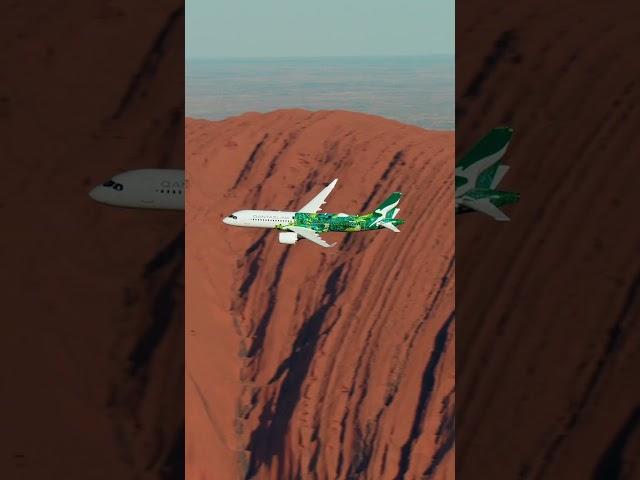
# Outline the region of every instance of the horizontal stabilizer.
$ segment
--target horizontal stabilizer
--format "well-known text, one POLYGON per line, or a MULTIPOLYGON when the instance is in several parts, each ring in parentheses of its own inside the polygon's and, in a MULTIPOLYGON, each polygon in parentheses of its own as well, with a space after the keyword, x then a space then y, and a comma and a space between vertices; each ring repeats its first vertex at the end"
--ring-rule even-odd
POLYGON ((393 231, 397 233, 401 232, 400 231, 394 224, 387 222, 380 222, 380 225, 393 231))
POLYGON ((461 204, 479 212, 487 214, 493 218, 498 221, 510 221, 509 217, 507 216, 487 198, 484 198, 476 200, 466 199, 461 202, 461 204))

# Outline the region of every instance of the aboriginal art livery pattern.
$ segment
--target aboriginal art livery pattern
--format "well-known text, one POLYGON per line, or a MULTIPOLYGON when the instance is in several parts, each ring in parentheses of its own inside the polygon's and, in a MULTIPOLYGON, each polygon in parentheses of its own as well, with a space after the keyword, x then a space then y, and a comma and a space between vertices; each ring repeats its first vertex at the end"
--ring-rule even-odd
POLYGON ((302 227, 311 229, 318 233, 331 232, 352 232, 383 229, 382 222, 396 226, 404 224, 405 220, 395 218, 399 211, 397 207, 402 194, 399 192, 394 192, 391 196, 378 206, 374 212, 369 213, 362 215, 350 215, 343 213, 295 213, 293 222, 286 224, 276 226, 277 229, 286 230, 290 227, 302 227))

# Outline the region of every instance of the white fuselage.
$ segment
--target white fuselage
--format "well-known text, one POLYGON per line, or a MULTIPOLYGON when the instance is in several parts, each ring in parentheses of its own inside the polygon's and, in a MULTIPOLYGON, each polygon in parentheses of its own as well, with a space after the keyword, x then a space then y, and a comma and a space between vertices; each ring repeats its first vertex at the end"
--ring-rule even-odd
POLYGON ((89 193, 90 197, 99 202, 114 206, 138 208, 155 209, 184 210, 185 200, 185 181, 184 170, 172 169, 141 169, 129 171, 116 175, 101 185, 97 186, 89 193))
POLYGON ((223 223, 234 226, 260 228, 268 228, 272 229, 279 225, 286 225, 291 223, 294 219, 295 212, 263 210, 242 210, 233 213, 223 219, 223 223))

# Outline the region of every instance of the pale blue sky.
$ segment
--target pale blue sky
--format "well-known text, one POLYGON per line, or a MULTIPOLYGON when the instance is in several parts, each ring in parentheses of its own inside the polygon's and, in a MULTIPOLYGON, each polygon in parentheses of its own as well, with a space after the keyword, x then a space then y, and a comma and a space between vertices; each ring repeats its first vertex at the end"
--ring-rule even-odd
POLYGON ((455 0, 186 0, 186 58, 321 56, 396 55, 454 54, 455 0))

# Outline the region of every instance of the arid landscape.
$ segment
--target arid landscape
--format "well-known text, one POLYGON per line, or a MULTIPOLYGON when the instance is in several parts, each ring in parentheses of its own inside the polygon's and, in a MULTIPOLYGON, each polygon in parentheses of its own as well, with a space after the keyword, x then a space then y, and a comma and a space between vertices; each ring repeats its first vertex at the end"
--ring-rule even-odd
POLYGON ((4 67, 0 80, 0 149, 6 174, 0 194, 3 224, 0 246, 2 271, 2 360, 0 364, 0 423, 2 427, 0 477, 4 479, 75 479, 90 480, 183 478, 183 213, 110 208, 93 202, 87 195, 91 188, 116 173, 132 168, 183 166, 184 23, 181 2, 42 2, 28 4, 14 2, 5 8, 0 53, 4 67))
POLYGON ((188 117, 213 120, 218 120, 248 112, 267 112, 279 109, 301 108, 309 110, 331 110, 338 109, 378 115, 412 125, 417 125, 430 130, 453 130, 455 120, 454 116, 455 86, 454 81, 455 59, 453 55, 435 55, 431 56, 393 56, 276 58, 248 59, 185 59, 185 110, 188 117))
POLYGON ((505 162, 512 166, 501 186, 522 193, 520 203, 509 208, 510 224, 499 224, 481 216, 460 216, 456 222, 457 406, 457 478, 502 480, 631 479, 640 477, 640 395, 636 372, 640 360, 639 339, 640 237, 637 220, 640 197, 637 183, 640 152, 640 108, 640 63, 636 59, 640 32, 637 27, 638 6, 574 1, 536 3, 520 0, 508 3, 486 0, 458 6, 456 18, 456 144, 458 156, 495 125, 511 125, 516 131, 505 162))
POLYGON ((186 163, 188 183, 186 222, 186 476, 190 479, 284 479, 288 478, 375 479, 454 479, 454 303, 453 132, 434 132, 369 115, 337 111, 282 110, 266 114, 250 113, 220 121, 186 119, 186 163), (337 247, 325 250, 305 240, 291 246, 280 244, 275 231, 234 228, 220 222, 223 216, 242 208, 297 209, 335 177, 340 180, 322 211, 356 213, 370 211, 393 190, 404 191, 399 217, 407 220, 400 234, 384 231, 324 235, 337 247))
POLYGON ((640 81, 638 5, 571 0, 546 3, 487 0, 457 5, 456 18, 456 158, 495 125, 511 125, 516 131, 505 162, 513 167, 500 186, 522 193, 520 203, 506 209, 513 221, 502 225, 478 214, 453 219, 453 133, 431 132, 360 113, 294 111, 244 115, 219 122, 186 119, 186 160, 190 178, 185 255, 183 213, 114 209, 90 201, 88 189, 117 172, 138 167, 184 167, 184 1, 44 2, 11 2, 4 11, 0 47, 0 146, 6 174, 0 194, 3 328, 0 370, 1 479, 158 480, 185 478, 196 480, 315 478, 344 479, 454 479, 472 480, 629 480, 640 475, 639 313, 640 283, 637 166, 640 155, 640 81), (234 229, 220 223, 222 216, 241 208, 296 208, 335 177, 340 179, 324 210, 354 213, 369 209, 393 190, 403 190, 401 234, 386 231, 326 236, 339 245, 329 251, 305 242, 292 246, 278 244, 276 233, 234 229))

